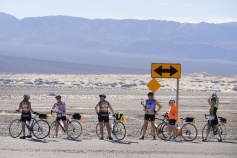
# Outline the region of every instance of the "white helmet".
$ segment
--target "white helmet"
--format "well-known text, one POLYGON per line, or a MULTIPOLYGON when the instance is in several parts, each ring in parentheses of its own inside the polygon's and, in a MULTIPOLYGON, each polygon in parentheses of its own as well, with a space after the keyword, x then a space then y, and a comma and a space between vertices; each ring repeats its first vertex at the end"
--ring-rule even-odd
POLYGON ((30 95, 28 94, 24 94, 23 98, 26 99, 30 99, 30 95))

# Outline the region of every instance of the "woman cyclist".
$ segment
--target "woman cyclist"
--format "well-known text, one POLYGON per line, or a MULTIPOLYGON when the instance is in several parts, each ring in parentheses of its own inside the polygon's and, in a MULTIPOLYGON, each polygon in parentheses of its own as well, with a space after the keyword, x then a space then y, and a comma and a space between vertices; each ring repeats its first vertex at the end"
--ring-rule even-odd
POLYGON ((33 112, 34 113, 31 107, 31 102, 29 102, 30 96, 31 95, 26 94, 23 96, 23 100, 20 102, 19 107, 16 111, 19 112, 21 109, 22 111, 21 120, 22 126, 22 128, 23 136, 19 138, 21 139, 32 138, 32 135, 30 134, 26 136, 25 135, 25 128, 26 122, 27 120, 30 125, 31 119, 31 112, 33 112))
POLYGON ((175 100, 169 100, 169 105, 170 107, 168 115, 169 120, 168 129, 168 140, 173 141, 175 141, 175 137, 176 137, 178 133, 177 133, 175 125, 177 120, 178 120, 177 113, 177 109, 175 104, 175 100), (173 132, 173 137, 171 137, 171 132, 173 132))
POLYGON ((138 139, 143 140, 144 138, 144 136, 146 132, 148 124, 148 121, 150 121, 152 126, 152 133, 154 141, 156 139, 155 136, 155 115, 161 108, 162 107, 157 100, 154 99, 154 93, 152 92, 150 92, 147 94, 148 98, 145 103, 144 105, 143 101, 141 104, 143 105, 145 111, 144 122, 143 131, 143 135, 138 139), (158 110, 156 111, 155 112, 155 107, 158 106, 158 110))
POLYGON ((106 96, 105 94, 100 94, 99 97, 100 97, 100 101, 98 103, 95 107, 95 110, 98 116, 98 120, 100 124, 100 130, 101 136, 100 140, 103 140, 104 139, 103 134, 104 136, 103 129, 103 122, 104 122, 107 128, 107 131, 109 136, 109 140, 113 140, 113 138, 111 136, 111 130, 109 122, 109 116, 108 109, 110 109, 113 114, 113 116, 115 116, 114 112, 112 108, 112 107, 109 102, 105 100, 106 96), (99 110, 98 112, 98 108, 99 106, 99 110))
POLYGON ((208 103, 210 107, 209 114, 210 115, 209 118, 208 123, 209 125, 207 130, 206 137, 201 141, 206 142, 209 134, 210 129, 211 125, 214 129, 216 129, 220 138, 218 141, 218 142, 222 142, 222 139, 220 130, 218 124, 219 124, 218 121, 217 112, 219 104, 219 99, 215 93, 208 99, 208 103))
POLYGON ((56 137, 58 136, 59 126, 58 122, 61 120, 62 120, 65 130, 68 136, 68 129, 66 119, 66 106, 65 101, 64 103, 61 99, 61 96, 59 95, 55 97, 57 101, 53 106, 52 108, 52 112, 55 108, 57 113, 56 124, 56 137))

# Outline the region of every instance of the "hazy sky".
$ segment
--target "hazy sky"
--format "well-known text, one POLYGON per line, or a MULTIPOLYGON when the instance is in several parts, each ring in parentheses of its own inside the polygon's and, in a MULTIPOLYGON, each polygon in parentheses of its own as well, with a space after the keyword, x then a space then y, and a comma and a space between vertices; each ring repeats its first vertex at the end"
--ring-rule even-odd
POLYGON ((88 18, 92 19, 99 18, 128 19, 128 18, 139 19, 150 19, 169 20, 183 22, 211 22, 216 23, 237 21, 237 0, 0 0, 0 12, 11 14, 20 19, 26 17, 32 17, 52 15, 64 15, 88 18))

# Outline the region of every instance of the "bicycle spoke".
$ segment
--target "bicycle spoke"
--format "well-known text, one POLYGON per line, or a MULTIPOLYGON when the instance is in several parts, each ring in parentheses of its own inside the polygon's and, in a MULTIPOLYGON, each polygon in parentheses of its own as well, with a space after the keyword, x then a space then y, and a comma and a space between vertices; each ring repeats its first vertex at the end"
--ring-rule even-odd
POLYGON ((14 120, 13 120, 9 127, 9 133, 11 137, 15 138, 19 137, 22 132, 22 128, 21 121, 18 119, 14 120))
POLYGON ((189 141, 193 141, 197 136, 197 131, 196 127, 192 124, 191 123, 187 123, 186 125, 185 123, 181 129, 181 136, 182 136, 184 140, 189 141))
POLYGON ((32 131, 35 137, 39 139, 42 139, 48 136, 50 131, 50 127, 48 123, 49 122, 47 122, 44 120, 39 120, 35 122, 33 126, 33 130, 32 131))
POLYGON ((113 128, 112 133, 118 140, 121 140, 125 138, 126 134, 126 129, 123 123, 122 122, 119 122, 115 123, 115 124, 113 128))
POLYGON ((82 126, 81 125, 77 120, 75 120, 71 121, 68 125, 68 136, 72 138, 73 139, 74 139, 78 138, 81 134, 82 130, 82 126))

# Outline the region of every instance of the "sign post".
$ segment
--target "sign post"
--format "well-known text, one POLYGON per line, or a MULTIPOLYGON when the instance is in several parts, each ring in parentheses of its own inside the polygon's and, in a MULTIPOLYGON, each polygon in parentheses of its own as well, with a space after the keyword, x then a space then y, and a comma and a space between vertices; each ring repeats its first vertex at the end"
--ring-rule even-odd
POLYGON ((157 91, 160 87, 160 85, 156 80, 155 78, 177 78, 176 98, 177 113, 178 113, 179 99, 179 80, 181 77, 181 64, 171 63, 152 63, 151 68, 151 77, 153 78, 147 85, 148 88, 153 92, 157 91))

